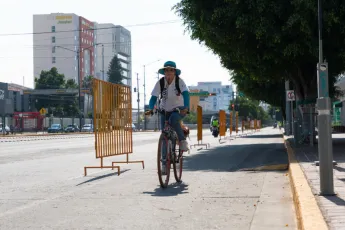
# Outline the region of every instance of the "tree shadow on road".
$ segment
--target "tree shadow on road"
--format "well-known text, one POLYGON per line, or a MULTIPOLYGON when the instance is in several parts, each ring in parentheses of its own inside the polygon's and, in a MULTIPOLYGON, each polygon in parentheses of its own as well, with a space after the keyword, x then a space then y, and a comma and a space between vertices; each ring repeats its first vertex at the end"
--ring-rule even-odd
MULTIPOLYGON (((88 183, 96 181, 112 176, 117 176, 117 171, 113 171, 115 172, 107 173, 108 174, 93 177, 93 178, 78 184, 75 186, 78 186, 88 183)), ((131 169, 125 169, 120 171, 120 176, 123 172, 124 173, 130 170, 131 169)))
POLYGON ((153 196, 164 197, 175 196, 184 194, 188 193, 188 185, 182 182, 183 183, 175 183, 171 184, 166 188, 164 189, 160 187, 156 188, 153 192, 143 192, 143 194, 145 194, 153 196))
POLYGON ((288 157, 287 152, 283 143, 269 143, 267 144, 262 144, 224 145, 209 149, 205 149, 191 155, 187 155, 184 159, 184 170, 189 171, 207 171, 230 172, 252 169, 264 166, 281 165, 288 165, 288 157))

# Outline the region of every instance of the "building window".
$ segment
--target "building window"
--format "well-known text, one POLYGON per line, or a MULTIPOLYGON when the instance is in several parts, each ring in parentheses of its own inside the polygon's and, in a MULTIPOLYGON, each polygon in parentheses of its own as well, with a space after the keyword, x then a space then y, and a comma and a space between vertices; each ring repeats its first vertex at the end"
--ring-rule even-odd
POLYGON ((53 46, 52 49, 52 53, 55 53, 55 48, 57 47, 53 46))
POLYGON ((77 68, 75 65, 75 70, 76 72, 77 68))
POLYGON ((55 43, 56 41, 55 36, 53 36, 52 39, 52 43, 55 43))
POLYGON ((55 32, 55 26, 52 26, 51 28, 51 32, 55 32))
POLYGON ((77 40, 77 36, 73 37, 76 39, 74 40, 77 40))
POLYGON ((52 63, 56 63, 56 57, 52 57, 52 63))

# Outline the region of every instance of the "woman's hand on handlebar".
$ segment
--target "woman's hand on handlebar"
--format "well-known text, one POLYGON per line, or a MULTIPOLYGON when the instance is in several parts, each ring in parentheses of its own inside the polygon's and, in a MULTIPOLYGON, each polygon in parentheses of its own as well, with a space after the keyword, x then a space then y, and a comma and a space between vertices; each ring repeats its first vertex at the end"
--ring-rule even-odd
POLYGON ((189 112, 188 108, 184 108, 186 109, 180 110, 180 114, 184 115, 189 114, 189 112))
POLYGON ((147 110, 145 113, 146 116, 150 116, 151 115, 152 116, 153 114, 153 110, 147 110))

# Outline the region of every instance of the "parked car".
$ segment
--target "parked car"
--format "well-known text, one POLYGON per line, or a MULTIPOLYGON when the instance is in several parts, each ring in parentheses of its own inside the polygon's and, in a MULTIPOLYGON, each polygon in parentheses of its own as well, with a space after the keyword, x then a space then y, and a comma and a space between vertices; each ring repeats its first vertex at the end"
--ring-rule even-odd
POLYGON ((10 133, 10 129, 6 124, 4 130, 3 129, 3 125, 4 124, 0 123, 0 134, 4 134, 8 135, 10 133))
POLYGON ((125 126, 125 130, 130 130, 136 132, 134 131, 138 131, 137 130, 136 126, 132 123, 133 124, 128 124, 125 126))
POLYGON ((93 124, 87 124, 83 125, 83 126, 81 130, 81 132, 94 132, 94 129, 93 124))
POLYGON ((48 133, 59 133, 64 131, 61 125, 62 124, 52 124, 50 128, 47 129, 48 133))
POLYGON ((79 128, 77 125, 69 125, 65 128, 65 132, 79 132, 80 129, 79 128))

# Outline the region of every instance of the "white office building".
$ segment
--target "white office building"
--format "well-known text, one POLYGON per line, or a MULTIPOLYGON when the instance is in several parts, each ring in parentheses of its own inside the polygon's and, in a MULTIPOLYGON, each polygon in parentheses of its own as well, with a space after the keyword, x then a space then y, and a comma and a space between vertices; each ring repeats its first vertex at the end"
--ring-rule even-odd
POLYGON ((77 55, 79 49, 79 72, 81 83, 85 76, 91 75, 99 79, 107 80, 107 71, 112 58, 117 55, 121 62, 124 78, 123 83, 127 85, 131 86, 132 69, 131 50, 131 33, 123 27, 108 23, 100 24, 90 21, 85 18, 72 13, 67 14, 63 13, 51 13, 53 14, 33 15, 33 53, 34 77, 39 77, 42 70, 48 71, 53 67, 57 68, 58 72, 64 74, 66 80, 73 79, 78 83, 78 66, 77 55))
POLYGON ((197 86, 189 86, 189 90, 196 89, 200 91, 206 91, 210 93, 216 93, 216 96, 200 97, 199 105, 203 108, 203 111, 208 112, 218 112, 219 110, 223 110, 228 111, 229 105, 232 98, 232 95, 233 89, 232 85, 224 85, 223 86, 221 82, 199 82, 198 81, 197 86))
POLYGON ((116 54, 119 59, 123 70, 124 79, 122 82, 123 84, 131 86, 132 82, 131 47, 131 34, 128 30, 121 26, 116 25, 109 23, 103 23, 101 24, 95 23, 97 30, 97 40, 94 42, 97 44, 96 49, 96 61, 95 75, 97 78, 107 80, 107 72, 111 61, 116 54), (104 70, 104 77, 103 74, 103 68, 104 70))
POLYGON ((73 79, 78 83, 78 66, 77 55, 79 49, 79 68, 80 80, 89 75, 94 75, 94 43, 95 35, 93 30, 94 26, 92 22, 82 17, 75 14, 53 13, 52 14, 36 15, 33 16, 33 54, 34 76, 39 77, 40 72, 43 70, 49 70, 53 67, 57 68, 58 72, 64 74, 66 80, 73 79))

